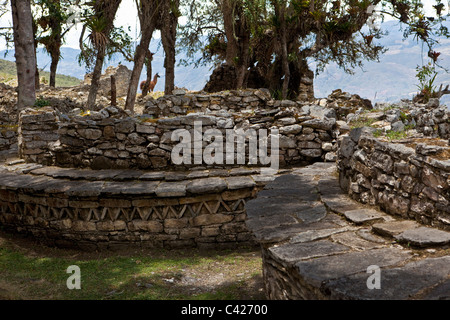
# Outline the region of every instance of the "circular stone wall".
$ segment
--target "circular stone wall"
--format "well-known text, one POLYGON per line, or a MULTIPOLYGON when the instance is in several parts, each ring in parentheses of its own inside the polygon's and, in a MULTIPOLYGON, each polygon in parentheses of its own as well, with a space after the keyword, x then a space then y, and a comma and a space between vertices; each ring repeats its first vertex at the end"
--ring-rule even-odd
POLYGON ((253 238, 245 224, 246 217, 245 204, 247 200, 254 197, 260 185, 259 175, 238 176, 238 174, 251 173, 255 171, 239 169, 229 170, 219 170, 214 174, 209 171, 193 171, 188 178, 188 173, 166 172, 148 172, 125 170, 102 170, 98 171, 67 169, 52 167, 44 167, 32 170, 25 170, 28 174, 0 170, 0 224, 6 229, 33 235, 47 244, 65 247, 76 247, 90 250, 111 249, 133 245, 140 247, 169 247, 227 248, 254 244, 253 238))

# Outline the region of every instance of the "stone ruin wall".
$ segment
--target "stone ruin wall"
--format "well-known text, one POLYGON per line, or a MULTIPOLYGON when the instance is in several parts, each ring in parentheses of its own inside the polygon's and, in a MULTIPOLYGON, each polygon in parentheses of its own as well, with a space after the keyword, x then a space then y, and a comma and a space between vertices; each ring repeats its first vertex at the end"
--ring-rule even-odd
POLYGON ((11 115, 6 112, 0 110, 0 151, 7 150, 13 145, 17 143, 17 123, 16 119, 11 119, 11 115))
POLYGON ((12 91, 12 88, 7 85, 0 83, 0 151, 7 150, 13 145, 17 143, 17 111, 16 100, 17 92, 12 95, 8 94, 12 91))
MULTIPOLYGON (((29 162, 66 167, 86 167, 94 169, 127 169, 132 168, 149 170, 174 169, 187 169, 187 167, 173 165, 170 158, 172 148, 180 142, 171 140, 173 130, 186 129, 192 133, 194 121, 201 121, 203 132, 210 128, 218 129, 225 139, 227 130, 267 129, 268 135, 273 128, 279 129, 279 162, 281 166, 310 163, 316 161, 335 161, 336 139, 339 133, 333 111, 325 108, 304 106, 292 101, 273 101, 266 92, 260 90, 208 95, 189 95, 185 94, 166 96, 147 106, 143 116, 131 117, 112 107, 88 114, 63 115, 50 108, 35 110, 29 109, 20 114, 20 138, 19 149, 21 157, 29 162)), ((214 165, 214 167, 224 167, 229 165, 214 165)), ((212 167, 203 163, 201 167, 212 167)), ((203 148, 208 144, 204 142, 203 148)))
POLYGON ((234 248, 240 245, 254 245, 254 238, 245 225, 245 202, 253 197, 257 190, 256 183, 249 177, 210 178, 177 182, 177 188, 173 187, 174 182, 156 181, 117 181, 113 180, 97 181, 85 181, 61 179, 53 179, 39 175, 23 175, 12 173, 1 173, 2 185, 0 189, 0 223, 3 228, 24 234, 29 234, 47 245, 62 247, 73 247, 89 251, 106 249, 110 250, 133 247, 151 247, 178 248, 182 247, 215 248, 234 248))
POLYGON ((352 198, 361 202, 379 206, 388 213, 410 219, 450 231, 450 149, 446 140, 438 139, 411 141, 403 143, 390 143, 373 137, 371 133, 363 129, 353 129, 348 136, 342 136, 339 142, 337 166, 339 171, 340 186, 348 192, 352 198))

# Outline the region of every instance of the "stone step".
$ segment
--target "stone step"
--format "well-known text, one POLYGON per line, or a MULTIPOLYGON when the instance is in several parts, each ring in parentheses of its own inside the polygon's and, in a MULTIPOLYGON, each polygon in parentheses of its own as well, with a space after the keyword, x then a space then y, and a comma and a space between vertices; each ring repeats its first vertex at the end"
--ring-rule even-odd
POLYGON ((417 227, 419 228, 409 229, 393 237, 401 243, 404 243, 419 247, 427 247, 444 246, 450 244, 450 232, 428 227, 417 227))
POLYGON ((337 177, 333 175, 331 167, 315 166, 296 168, 290 174, 279 177, 266 185, 265 189, 258 194, 256 199, 247 202, 247 225, 261 245, 263 256, 264 280, 271 299, 448 299, 450 282, 450 258, 446 250, 450 243, 450 233, 434 228, 422 226, 414 221, 397 219, 376 208, 356 202, 340 189, 337 177), (381 270, 381 289, 372 291, 367 284, 373 270, 381 270), (316 208, 325 208, 322 212, 316 208), (416 250, 422 250, 419 255, 416 250))

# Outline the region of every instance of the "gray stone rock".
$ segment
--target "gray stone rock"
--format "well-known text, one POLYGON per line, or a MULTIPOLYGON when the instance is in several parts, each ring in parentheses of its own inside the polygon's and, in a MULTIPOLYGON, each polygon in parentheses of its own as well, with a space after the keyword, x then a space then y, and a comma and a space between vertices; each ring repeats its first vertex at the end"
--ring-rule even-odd
POLYGON ((336 119, 337 118, 335 110, 331 108, 327 108, 319 105, 311 105, 307 106, 302 106, 301 111, 314 117, 317 118, 323 119, 324 118, 332 118, 336 119))
POLYGON ((322 151, 321 149, 303 149, 299 151, 300 154, 306 157, 311 158, 316 158, 321 157, 323 152, 322 151))
POLYGON ((332 130, 336 123, 336 119, 332 118, 325 118, 323 119, 313 119, 305 121, 301 123, 304 126, 318 129, 325 130, 332 130))
POLYGON ((348 252, 350 248, 330 241, 324 240, 317 241, 308 243, 292 243, 271 247, 268 251, 277 258, 277 260, 281 261, 284 263, 294 263, 298 261, 303 260, 348 252))
POLYGON ((438 108, 440 103, 439 98, 430 98, 427 104, 426 105, 427 108, 431 109, 438 108))
POLYGON ((397 221, 393 221, 381 223, 375 223, 372 227, 373 231, 381 235, 386 236, 392 237, 402 233, 407 230, 418 228, 420 225, 414 221, 408 220, 399 220, 397 221))
POLYGON ((187 182, 161 182, 158 186, 155 191, 157 196, 160 197, 178 197, 185 196, 186 194, 186 188, 187 182))
MULTIPOLYGON (((372 265, 376 265, 380 267, 396 266, 406 261, 411 258, 411 252, 397 248, 383 248, 358 252, 353 252, 337 255, 317 258, 306 261, 300 261, 295 264, 296 269, 301 277, 305 281, 310 285, 320 288, 323 282, 329 280, 336 279, 358 273, 366 272, 368 267, 372 265)), ((366 273, 366 279, 363 283, 364 287, 368 277, 366 273)))
POLYGON ((321 239, 326 238, 332 235, 348 231, 351 228, 347 227, 343 227, 341 228, 324 229, 314 230, 310 230, 303 232, 302 232, 295 236, 291 238, 290 243, 298 243, 309 242, 321 239))
POLYGON ((99 139, 102 135, 102 131, 97 129, 79 129, 78 132, 80 135, 82 137, 86 139, 95 140, 99 139))
POLYGON ((409 243, 412 245, 420 247, 427 247, 432 246, 445 245, 450 243, 450 232, 448 232, 432 228, 426 227, 420 227, 418 228, 410 229, 403 232, 395 236, 398 241, 404 243, 409 243))
POLYGON ((373 209, 356 209, 358 210, 354 210, 346 211, 344 212, 344 216, 351 221, 357 224, 361 224, 367 222, 369 222, 382 219, 384 217, 383 216, 380 212, 373 209))
POLYGON ((282 134, 297 134, 301 132, 303 127, 297 124, 292 124, 294 125, 289 125, 284 127, 280 127, 279 129, 279 133, 282 134))
MULTIPOLYGON (((367 285, 368 273, 360 273, 355 275, 349 276, 324 284, 322 290, 331 293, 330 299, 387 300, 421 299, 420 293, 434 287, 438 284, 447 279, 450 272, 450 256, 438 258, 430 258, 419 261, 410 262, 403 267, 388 269, 381 269, 381 276, 380 289, 368 289, 367 285)), ((445 286, 436 288, 424 296, 427 299, 432 299, 448 297, 450 292, 441 291, 445 286)), ((446 286, 448 287, 448 280, 446 286)))
POLYGON ((213 178, 199 179, 197 179, 193 181, 188 183, 186 189, 189 193, 197 194, 208 193, 216 193, 224 191, 227 187, 227 185, 223 178, 214 177, 213 178))
POLYGON ((254 180, 252 178, 248 177, 230 177, 223 179, 226 181, 229 190, 233 190, 245 188, 253 188, 256 184, 254 180))
POLYGON ((382 238, 378 238, 376 242, 369 241, 361 237, 355 232, 344 232, 340 233, 336 233, 331 235, 331 239, 336 242, 347 246, 357 250, 368 250, 372 249, 381 248, 385 246, 385 242, 382 238))

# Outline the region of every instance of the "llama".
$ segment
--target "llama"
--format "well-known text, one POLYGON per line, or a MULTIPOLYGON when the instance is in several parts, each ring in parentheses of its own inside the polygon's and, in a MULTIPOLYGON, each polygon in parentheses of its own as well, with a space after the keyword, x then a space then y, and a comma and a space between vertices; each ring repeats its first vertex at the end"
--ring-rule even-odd
MULTIPOLYGON (((156 73, 153 78, 153 79, 150 83, 148 87, 148 91, 154 92, 153 91, 155 86, 157 82, 157 78, 161 78, 160 77, 158 73, 156 73)), ((140 85, 140 90, 141 88, 142 92, 146 84, 146 80, 142 81, 140 85)))

